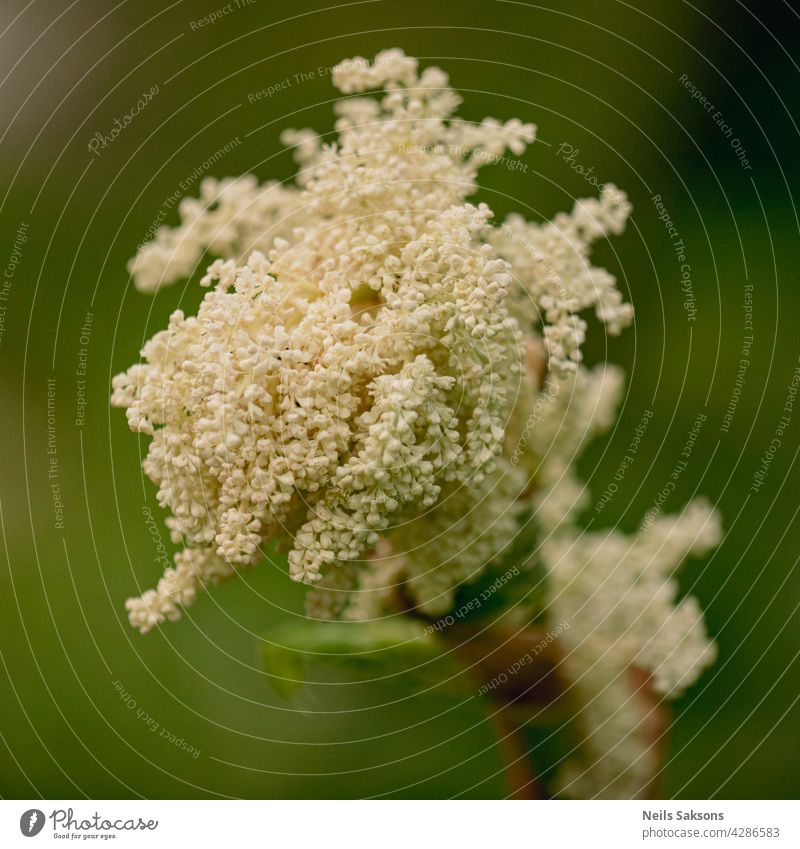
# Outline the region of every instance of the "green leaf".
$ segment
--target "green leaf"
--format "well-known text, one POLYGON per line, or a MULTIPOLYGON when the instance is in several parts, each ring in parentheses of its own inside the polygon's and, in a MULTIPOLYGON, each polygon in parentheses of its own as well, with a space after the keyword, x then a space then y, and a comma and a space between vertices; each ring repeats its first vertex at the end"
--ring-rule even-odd
POLYGON ((449 653, 448 649, 422 622, 401 616, 372 622, 352 622, 305 619, 282 625, 264 635, 261 651, 265 670, 269 674, 273 689, 286 699, 296 697, 314 669, 336 670, 337 674, 351 676, 356 673, 361 680, 377 679, 389 675, 402 675, 408 678, 409 686, 418 686, 420 682, 439 687, 446 686, 451 693, 454 681, 459 692, 471 691, 472 687, 463 681, 463 671, 449 653))

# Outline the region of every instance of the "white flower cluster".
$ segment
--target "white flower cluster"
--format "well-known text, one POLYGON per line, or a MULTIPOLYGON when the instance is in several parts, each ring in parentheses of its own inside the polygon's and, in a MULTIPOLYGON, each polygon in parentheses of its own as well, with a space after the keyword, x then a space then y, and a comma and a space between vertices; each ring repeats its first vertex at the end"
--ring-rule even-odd
POLYGON ((216 179, 208 176, 200 183, 200 198, 183 198, 178 206, 182 224, 173 228, 161 225, 154 240, 143 245, 128 265, 138 290, 153 293, 162 285, 168 285, 191 275, 206 252, 219 257, 239 256, 243 251, 271 245, 272 240, 289 232, 291 214, 299 202, 299 193, 272 180, 261 187, 254 176, 247 175, 237 178, 216 179))
POLYGON ((561 639, 565 649, 564 665, 583 706, 578 718, 584 739, 579 755, 568 764, 560 780, 566 793, 579 797, 631 798, 642 794, 653 774, 653 761, 662 741, 653 740, 649 731, 656 708, 643 698, 642 682, 633 673, 644 672, 648 689, 658 700, 677 697, 715 658, 715 648, 705 635, 702 613, 694 597, 688 596, 677 603, 678 587, 673 575, 687 556, 704 554, 719 543, 721 535, 717 514, 701 502, 693 502, 679 517, 660 518, 651 527, 629 538, 616 531, 581 533, 573 528, 555 533, 543 544, 541 552, 551 580, 550 592, 553 615, 575 624, 561 639))
POLYGON ((689 555, 701 556, 719 544, 722 535, 718 514, 701 500, 692 502, 679 517, 663 517, 631 537, 614 530, 586 532, 575 522, 576 513, 586 506, 588 493, 575 477, 573 468, 588 440, 612 425, 622 388, 620 371, 606 367, 589 372, 581 367, 558 385, 535 433, 534 445, 542 458, 537 479, 542 485, 535 498, 542 539, 539 553, 549 573, 549 607, 554 620, 571 623, 561 639, 565 654, 563 664, 581 707, 578 719, 583 744, 561 771, 560 784, 566 794, 577 797, 633 798, 647 791, 657 760, 659 742, 651 737, 657 706, 651 699, 675 698, 715 660, 715 645, 706 638, 701 609, 692 595, 678 601, 677 569, 689 555))
POLYGON ((369 62, 359 57, 334 68, 333 82, 346 95, 337 105, 337 141, 325 144, 310 129, 283 133, 301 167, 294 185, 258 184, 254 177, 203 181, 200 199, 182 201, 178 227, 163 227, 129 264, 137 287, 148 292, 192 274, 206 253, 217 256, 200 283, 210 288, 195 317, 174 312, 168 327, 144 345, 142 361, 114 379, 113 404, 126 408, 130 427, 152 437, 144 469, 157 486, 173 541, 186 546, 154 590, 128 602, 130 621, 143 632, 179 615, 201 588, 258 561, 271 540, 286 548, 292 578, 312 584, 306 609, 318 618, 366 619, 411 608, 431 616, 451 610, 455 590, 495 561, 518 531, 518 513, 533 499, 551 586, 548 607, 558 621, 568 621, 566 663, 585 704, 583 761, 571 761, 561 780, 571 794, 628 795, 640 790, 646 756, 639 731, 642 715, 627 677, 633 668, 651 674, 658 692, 673 695, 693 680, 714 655, 691 598, 675 606, 674 569, 687 554, 712 547, 720 532, 712 512, 694 505, 679 519, 661 519, 632 541, 615 532, 582 534, 574 520, 588 495, 572 469, 587 440, 613 423, 623 378, 612 366, 589 371, 579 363, 587 324, 578 314, 591 307, 610 333, 618 333, 633 317, 610 274, 588 262, 593 241, 622 231, 631 205, 613 185, 546 223, 527 222, 517 215, 494 227, 488 206, 469 204, 479 168, 509 152, 520 155, 534 138, 534 126, 517 121, 472 123, 453 117, 460 100, 438 67, 418 72, 416 60, 390 49, 369 62))
POLYGON ((141 599, 129 599, 126 605, 129 612, 131 624, 138 628, 144 633, 165 620, 173 621, 180 618, 180 608, 193 604, 199 590, 209 583, 216 583, 233 575, 235 571, 233 567, 210 549, 194 548, 187 548, 175 554, 174 558, 175 566, 165 571, 156 588, 146 591, 141 599))
POLYGON ((510 262, 526 299, 521 305, 522 310, 530 309, 530 297, 541 312, 544 325, 543 333, 551 367, 558 371, 574 370, 581 359, 580 347, 585 338, 586 322, 576 314, 593 306, 597 316, 606 326, 609 333, 616 334, 629 324, 633 314, 631 305, 624 303, 613 276, 604 269, 592 266, 588 259, 591 246, 598 238, 622 232, 631 208, 626 196, 612 184, 608 183, 602 187, 600 198, 578 200, 570 214, 558 213, 551 222, 531 223, 516 214, 510 215, 501 227, 492 232, 490 240, 500 254, 510 262))
MULTIPOLYGON (((336 68, 333 78, 344 92, 384 86, 383 99, 353 98, 339 104, 338 144, 324 145, 309 131, 289 134, 303 165, 295 187, 258 186, 252 178, 203 183, 201 200, 183 202, 177 229, 163 228, 130 264, 137 286, 148 291, 187 274, 206 251, 224 256, 212 264, 201 283, 212 287, 194 318, 178 311, 142 351, 143 361, 115 379, 112 403, 126 408, 131 428, 153 436, 144 469, 159 488, 158 501, 173 514, 167 521, 174 541, 212 552, 233 567, 257 562, 265 539, 287 543, 292 578, 315 584, 327 573, 334 584, 364 569, 343 569, 343 564, 362 559, 379 541, 430 515, 430 534, 486 500, 478 487, 487 475, 496 479, 513 408, 529 389, 523 371, 522 331, 510 308, 510 266, 489 243, 491 211, 464 202, 487 155, 524 150, 534 133, 533 126, 487 119, 478 126, 450 118, 459 100, 438 68, 417 75, 415 60, 389 50, 370 64, 358 59, 336 68)), ((486 540, 480 536, 471 560, 429 568, 432 555, 406 558, 406 590, 424 609, 445 609, 458 582, 484 568, 486 540)), ((144 631, 175 610, 174 581, 130 603, 132 620, 144 631)), ((509 517, 494 532, 509 531, 509 517)))

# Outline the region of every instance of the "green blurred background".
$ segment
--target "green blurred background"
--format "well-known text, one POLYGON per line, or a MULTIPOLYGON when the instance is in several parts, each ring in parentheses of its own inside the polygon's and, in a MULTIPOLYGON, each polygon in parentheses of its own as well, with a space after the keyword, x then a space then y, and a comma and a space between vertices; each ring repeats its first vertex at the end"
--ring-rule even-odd
POLYGON ((501 796, 503 766, 479 699, 426 691, 400 675, 373 687, 343 681, 323 665, 312 672, 316 681, 290 709, 276 694, 260 661, 259 638, 267 629, 302 613, 302 589, 288 581, 280 558, 203 597, 182 621, 142 638, 127 625, 123 601, 155 583, 160 571, 142 507, 162 518, 139 464, 147 443, 128 431, 123 412, 108 409, 109 384, 178 305, 191 312, 202 295, 194 281, 149 297, 134 292, 125 265, 164 204, 201 163, 233 139, 241 140, 206 173, 288 179, 295 167, 277 139, 284 126, 332 127, 330 77, 310 71, 394 45, 448 71, 469 119, 518 117, 538 124, 540 140, 523 155, 524 171, 486 168, 482 196, 500 217, 513 208, 538 221, 597 191, 573 165, 627 189, 636 208, 627 234, 596 250, 636 307, 636 326, 616 340, 594 327, 586 358, 623 364, 630 379, 619 425, 582 463, 597 498, 611 480, 645 408, 655 411, 643 447, 601 520, 633 530, 665 484, 699 412, 707 414, 692 460, 663 509, 674 513, 694 494, 706 494, 724 512, 726 541, 713 556, 683 569, 682 586, 698 594, 721 652, 718 664, 679 702, 668 744, 663 793, 683 797, 796 797, 800 788, 800 586, 797 506, 799 403, 759 491, 749 489, 775 433, 800 352, 797 209, 798 20, 786 4, 649 2, 643 9, 620 2, 358 2, 334 6, 241 1, 211 26, 191 25, 225 3, 80 2, 63 4, 4 2, 0 11, 2 262, 6 269, 20 224, 28 233, 8 289, 0 354, 2 477, 0 791, 4 797, 178 797, 501 796), (659 193, 686 246, 696 317, 689 323, 674 248, 651 198, 659 193), (57 530, 49 483, 47 379, 55 378, 55 443, 65 527, 57 530), (730 428, 721 428, 735 388, 745 330, 743 305, 747 283, 753 285, 754 344, 730 428), (157 84, 159 95, 99 157, 86 146, 157 84), (703 92, 747 151, 745 169, 723 130, 680 80, 683 75, 703 92), (158 737, 118 693, 116 681, 154 721, 200 752, 197 756, 158 737), (86 419, 76 426, 80 349, 86 348, 86 419), (290 84, 253 104, 247 95, 288 80, 290 84), (94 314, 89 341, 81 338, 87 310, 94 314), (565 162, 564 143, 580 152, 565 162))

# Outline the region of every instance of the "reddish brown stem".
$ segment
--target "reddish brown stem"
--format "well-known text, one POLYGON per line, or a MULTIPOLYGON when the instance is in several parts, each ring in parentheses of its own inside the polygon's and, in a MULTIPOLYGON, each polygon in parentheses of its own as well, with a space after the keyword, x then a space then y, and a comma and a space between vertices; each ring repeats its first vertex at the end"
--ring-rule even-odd
MULTIPOLYGON (((477 634, 464 626, 454 626, 444 634, 455 653, 479 682, 506 766, 507 799, 539 799, 547 797, 523 731, 528 722, 540 722, 546 717, 574 718, 580 714, 579 706, 571 703, 569 682, 563 678, 562 649, 543 629, 532 627, 512 630, 505 627, 490 627, 477 634)), ((659 752, 665 736, 667 715, 653 691, 648 675, 633 667, 630 671, 632 690, 647 712, 647 736, 659 752)), ((656 779, 662 758, 658 755, 654 760, 653 779, 645 792, 647 798, 656 798, 656 779)))
POLYGON ((537 774, 531 754, 527 747, 522 730, 514 721, 507 708, 501 707, 491 712, 490 721, 494 729, 499 747, 505 763, 506 798, 519 800, 528 799, 540 799, 547 798, 537 779, 537 774))

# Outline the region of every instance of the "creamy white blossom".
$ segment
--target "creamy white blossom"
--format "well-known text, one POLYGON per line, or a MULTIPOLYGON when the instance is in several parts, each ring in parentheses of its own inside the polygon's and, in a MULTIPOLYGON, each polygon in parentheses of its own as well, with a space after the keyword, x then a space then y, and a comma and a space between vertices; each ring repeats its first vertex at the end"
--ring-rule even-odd
POLYGON ((564 766, 558 779, 566 794, 579 797, 633 798, 641 795, 652 778, 658 743, 652 739, 655 706, 642 695, 642 675, 655 699, 673 698, 683 692, 716 659, 715 645, 706 638, 701 609, 692 595, 678 600, 677 570, 689 555, 702 556, 722 541, 718 514, 702 500, 693 501, 680 515, 660 517, 648 527, 630 536, 613 529, 585 532, 575 517, 588 504, 588 490, 575 476, 574 467, 588 441, 612 425, 623 386, 620 370, 600 365, 590 372, 582 367, 557 383, 557 390, 551 392, 534 435, 534 448, 541 458, 536 479, 541 485, 535 497, 542 541, 538 550, 548 574, 549 608, 555 621, 571 623, 560 639, 565 650, 563 665, 582 706, 577 722, 584 745, 564 766))
POLYGON ((131 623, 143 632, 179 616, 202 588, 258 562, 268 542, 287 550, 291 577, 311 585, 306 610, 317 618, 368 619, 412 609, 430 617, 452 610, 455 590, 475 579, 504 553, 532 508, 548 582, 546 614, 571 625, 564 633, 565 666, 584 706, 579 717, 586 743, 560 774, 563 790, 574 795, 636 795, 652 771, 652 756, 631 675, 639 670, 664 697, 684 690, 714 657, 692 597, 676 602, 674 571, 684 558, 712 548, 720 534, 714 511, 695 503, 677 518, 661 518, 632 539, 613 530, 584 533, 578 520, 589 493, 575 473, 575 462, 588 441, 614 423, 623 374, 613 366, 582 367, 583 311, 591 308, 609 333, 619 333, 633 318, 611 274, 589 262, 593 242, 623 230, 631 205, 614 185, 547 222, 530 222, 515 214, 496 224, 487 205, 469 203, 480 168, 509 153, 519 156, 534 139, 535 127, 517 120, 469 122, 453 116, 461 100, 438 67, 418 71, 416 60, 392 49, 373 59, 349 59, 333 69, 333 82, 346 97, 337 104, 336 141, 326 142, 310 129, 283 133, 301 167, 293 185, 259 184, 254 177, 203 181, 200 198, 181 202, 179 225, 162 228, 129 265, 136 287, 149 292, 191 275, 206 254, 216 257, 200 282, 209 289, 195 316, 174 312, 167 327, 143 346, 142 361, 114 379, 112 403, 126 409, 130 428, 152 437, 143 469, 156 484, 173 542, 184 547, 155 588, 128 602, 131 623))
POLYGON ((702 502, 694 502, 679 516, 658 519, 651 527, 630 537, 613 530, 588 533, 562 526, 545 540, 540 550, 550 578, 550 605, 553 615, 573 624, 561 639, 565 649, 564 666, 584 705, 577 720, 586 744, 560 777, 568 795, 629 798, 641 795, 652 775, 652 762, 658 742, 651 738, 654 706, 643 701, 635 671, 643 672, 656 699, 675 698, 716 658, 715 646, 707 639, 699 606, 692 595, 678 601, 679 590, 674 573, 688 555, 702 555, 719 543, 721 535, 717 514, 702 502))

